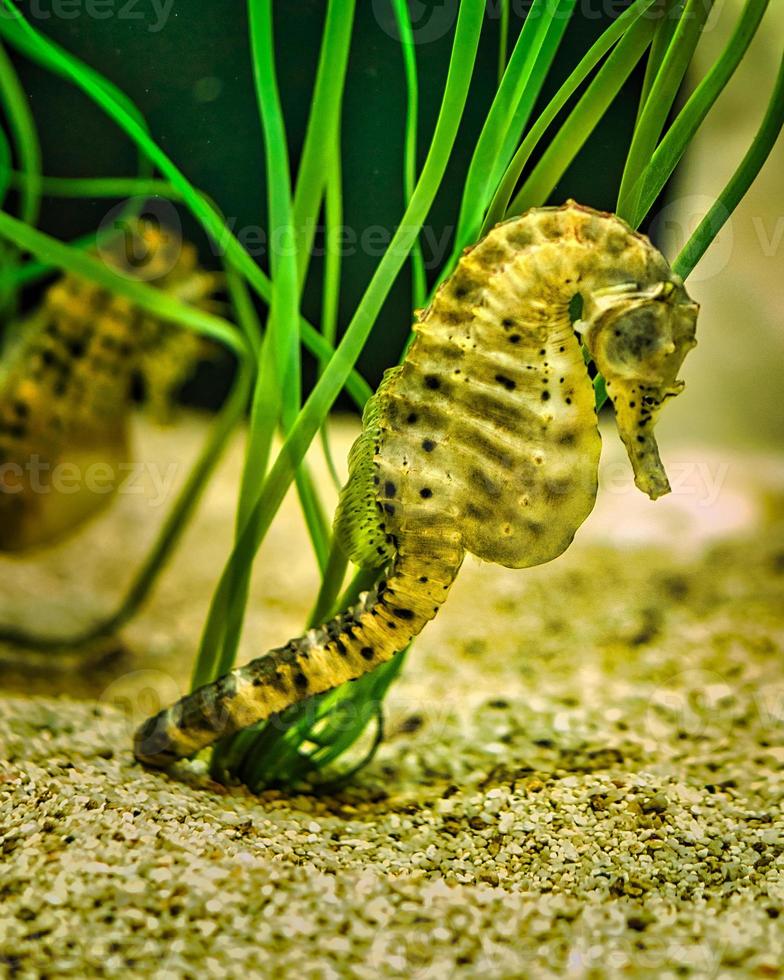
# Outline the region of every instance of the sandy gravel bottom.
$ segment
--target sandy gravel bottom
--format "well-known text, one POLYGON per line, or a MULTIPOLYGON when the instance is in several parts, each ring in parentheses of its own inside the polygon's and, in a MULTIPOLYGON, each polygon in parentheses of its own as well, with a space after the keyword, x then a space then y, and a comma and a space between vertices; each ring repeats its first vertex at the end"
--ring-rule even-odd
MULTIPOLYGON (((226 550, 239 455, 235 446, 151 602, 123 635, 124 654, 86 667, 28 656, 21 665, 7 649, 0 709, 0 974, 15 977, 530 977, 776 977, 784 974, 784 665, 782 661, 784 558, 784 480, 764 461, 685 451, 671 461, 693 475, 668 501, 649 506, 625 485, 612 449, 605 462, 602 501, 568 554, 545 568, 516 572, 468 562, 443 613, 423 634, 388 702, 387 740, 371 766, 338 795, 265 793, 257 798, 186 772, 178 779, 143 771, 129 755, 129 732, 144 713, 183 688, 211 587, 226 550)), ((3 616, 49 629, 71 627, 107 608, 150 538, 163 509, 125 498, 76 540, 32 562, 3 562, 3 616)), ((296 632, 314 595, 312 559, 290 500, 261 557, 243 655, 248 657, 296 632)), ((141 428, 144 459, 186 459, 203 435, 201 424, 190 420, 168 435, 141 428)), ((352 432, 338 427, 339 457, 352 432)))

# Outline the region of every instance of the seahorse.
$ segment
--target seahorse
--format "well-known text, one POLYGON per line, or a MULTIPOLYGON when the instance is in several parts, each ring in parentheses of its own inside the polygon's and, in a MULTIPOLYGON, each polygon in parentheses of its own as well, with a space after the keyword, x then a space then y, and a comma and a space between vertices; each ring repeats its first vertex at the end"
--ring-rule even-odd
POLYGON ((515 569, 547 562, 564 552, 595 503, 600 446, 594 392, 581 342, 602 375, 639 488, 655 499, 670 490, 652 431, 662 404, 684 387, 676 375, 694 343, 698 308, 659 251, 617 217, 569 201, 561 208, 537 208, 495 227, 465 254, 414 324, 415 337, 402 364, 387 371, 364 413, 362 432, 349 454, 349 478, 340 496, 334 532, 347 557, 360 566, 381 569, 379 584, 346 613, 195 691, 141 725, 135 736, 135 757, 149 766, 164 767, 293 704, 356 678, 396 655, 438 613, 467 553, 515 569), (580 319, 573 324, 569 306, 577 295, 583 300, 580 319))
MULTIPOLYGON (((126 299, 77 276, 66 274, 49 287, 37 312, 21 328, 18 339, 0 362, 0 551, 21 551, 49 544, 71 532, 106 505, 124 474, 130 456, 128 428, 134 379, 141 377, 150 411, 159 416, 165 413, 173 392, 189 375, 197 361, 209 353, 205 342, 191 332, 151 317, 126 299)), ((217 275, 199 269, 195 248, 172 233, 147 221, 126 222, 121 237, 102 243, 98 252, 105 262, 126 277, 140 278, 191 303, 203 303, 217 286, 217 275)))

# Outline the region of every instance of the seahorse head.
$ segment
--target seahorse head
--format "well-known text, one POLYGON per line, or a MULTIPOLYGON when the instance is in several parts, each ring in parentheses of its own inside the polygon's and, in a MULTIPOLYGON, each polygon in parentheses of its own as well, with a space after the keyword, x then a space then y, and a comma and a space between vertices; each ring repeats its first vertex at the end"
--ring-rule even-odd
POLYGON ((644 289, 623 285, 594 294, 585 305, 584 318, 577 327, 597 368, 605 379, 608 395, 614 407, 618 429, 632 463, 636 485, 653 499, 668 492, 670 488, 659 454, 653 430, 658 413, 666 400, 678 394, 684 388, 677 376, 686 355, 696 344, 695 331, 698 307, 688 296, 681 282, 673 277, 644 289))

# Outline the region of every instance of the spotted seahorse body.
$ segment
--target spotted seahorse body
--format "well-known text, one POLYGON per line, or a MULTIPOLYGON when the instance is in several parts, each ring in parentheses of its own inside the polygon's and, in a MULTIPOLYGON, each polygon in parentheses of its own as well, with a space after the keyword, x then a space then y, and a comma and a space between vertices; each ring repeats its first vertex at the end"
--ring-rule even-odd
POLYGON ((697 309, 659 251, 619 219, 570 202, 560 209, 537 209, 494 228, 478 245, 467 251, 415 325, 415 339, 402 365, 390 370, 364 412, 363 431, 350 453, 348 482, 341 495, 334 528, 345 553, 358 565, 388 569, 380 584, 343 616, 195 691, 144 724, 136 734, 135 755, 145 763, 161 767, 303 699, 360 676, 400 652, 437 612, 458 572, 465 552, 513 568, 540 564, 561 555, 592 508, 596 494, 600 442, 591 383, 576 330, 604 378, 639 487, 654 498, 669 490, 652 431, 662 401, 681 390, 676 375, 694 340, 697 309), (582 301, 581 319, 573 325, 569 306, 578 294, 582 301))
MULTIPOLYGON (((103 506, 126 471, 129 458, 128 425, 132 379, 142 377, 147 401, 158 415, 168 402, 171 390, 186 378, 206 347, 196 335, 150 317, 127 300, 85 280, 66 274, 47 290, 42 303, 0 365, 0 550, 17 551, 49 543, 74 529, 103 506)), ((216 287, 216 276, 197 268, 195 249, 175 236, 141 222, 128 224, 125 235, 100 248, 101 258, 125 277, 140 278, 189 302, 202 302, 216 287)))

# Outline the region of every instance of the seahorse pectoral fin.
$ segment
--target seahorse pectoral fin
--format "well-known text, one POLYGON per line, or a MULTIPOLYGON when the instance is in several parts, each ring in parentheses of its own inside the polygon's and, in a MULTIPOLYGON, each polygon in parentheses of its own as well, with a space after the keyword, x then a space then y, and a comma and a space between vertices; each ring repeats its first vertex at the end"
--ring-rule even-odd
POLYGON ((698 308, 688 297, 679 281, 664 281, 644 291, 607 291, 595 297, 577 327, 596 366, 605 379, 608 395, 614 407, 617 427, 630 459, 638 488, 654 499, 669 492, 670 486, 660 458, 653 430, 659 413, 666 400, 679 394, 685 384, 676 377, 686 355, 695 345, 695 330, 698 308))

